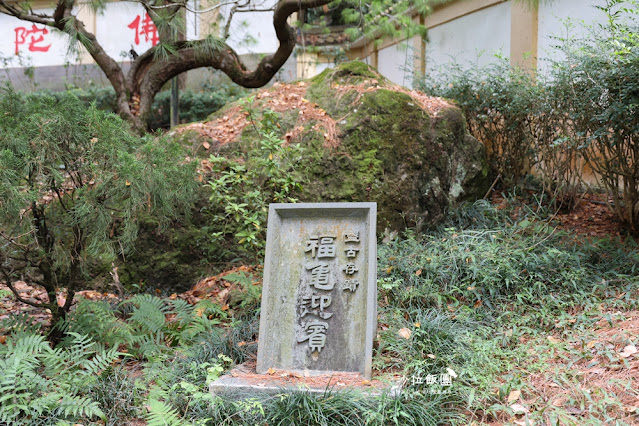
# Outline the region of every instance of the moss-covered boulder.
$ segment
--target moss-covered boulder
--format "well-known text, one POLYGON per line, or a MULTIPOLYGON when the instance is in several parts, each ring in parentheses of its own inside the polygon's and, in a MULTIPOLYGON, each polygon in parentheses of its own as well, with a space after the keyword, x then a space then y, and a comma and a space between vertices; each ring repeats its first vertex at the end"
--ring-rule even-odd
MULTIPOLYGON (((487 189, 487 166, 483 145, 468 134, 462 112, 449 102, 396 86, 363 63, 351 62, 326 71, 312 79, 294 84, 279 84, 255 93, 250 116, 246 111, 247 99, 231 103, 204 122, 183 126, 174 136, 205 164, 209 155, 216 152, 231 156, 251 150, 255 152, 257 134, 249 119, 260 120, 263 111, 270 109, 277 113, 282 138, 304 148, 296 168, 304 187, 295 197, 304 202, 339 201, 373 201, 378 203, 378 231, 403 229, 408 226, 420 229, 438 222, 450 206, 461 200, 483 196, 487 189)), ((214 267, 218 262, 235 259, 212 241, 211 234, 221 230, 210 227, 210 188, 202 187, 197 209, 189 221, 160 232, 151 218, 142 222, 140 236, 134 251, 118 264, 120 277, 125 286, 140 283, 174 292, 191 288, 201 277, 218 272, 214 267)), ((207 183, 208 177, 203 170, 199 180, 207 183)))
MULTIPOLYGON (((486 190, 488 169, 483 145, 469 134, 461 110, 448 102, 396 86, 367 65, 360 62, 350 62, 325 71, 309 81, 290 85, 278 84, 255 95, 253 110, 272 109, 279 113, 282 136, 292 143, 301 143, 305 148, 304 158, 298 164, 305 181, 303 191, 297 195, 301 201, 311 202, 334 201, 373 201, 378 203, 378 227, 380 231, 387 228, 396 230, 415 226, 419 229, 439 221, 450 206, 462 200, 482 196, 486 190)), ((246 126, 245 113, 235 104, 230 104, 227 108, 211 116, 206 124, 214 140, 209 143, 227 151, 236 150, 238 145, 229 142, 250 143, 253 126, 246 126), (231 122, 233 132, 224 132, 231 122)))

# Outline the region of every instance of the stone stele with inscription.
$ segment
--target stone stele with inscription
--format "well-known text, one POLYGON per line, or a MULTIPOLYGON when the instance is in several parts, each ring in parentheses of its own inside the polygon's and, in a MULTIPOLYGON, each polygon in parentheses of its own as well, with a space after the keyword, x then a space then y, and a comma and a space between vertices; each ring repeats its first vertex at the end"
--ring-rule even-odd
POLYGON ((376 324, 376 203, 302 203, 298 204, 270 204, 269 213, 258 348, 257 373, 266 373, 270 368, 319 374, 330 372, 357 372, 369 379, 371 375, 372 347, 376 324))

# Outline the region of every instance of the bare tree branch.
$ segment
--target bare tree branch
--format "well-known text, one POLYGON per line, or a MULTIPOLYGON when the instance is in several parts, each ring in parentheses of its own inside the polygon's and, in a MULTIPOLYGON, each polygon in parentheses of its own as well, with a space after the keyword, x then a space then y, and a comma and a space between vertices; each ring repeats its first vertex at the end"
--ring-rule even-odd
MULTIPOLYGON (((33 302, 27 299, 25 299, 20 295, 18 290, 15 287, 10 277, 3 268, 2 270, 3 275, 5 278, 5 282, 16 298, 20 302, 36 308, 44 308, 51 309, 52 306, 51 303, 44 303, 46 302, 39 303, 33 302)), ((53 302, 57 304, 57 301, 53 302)))

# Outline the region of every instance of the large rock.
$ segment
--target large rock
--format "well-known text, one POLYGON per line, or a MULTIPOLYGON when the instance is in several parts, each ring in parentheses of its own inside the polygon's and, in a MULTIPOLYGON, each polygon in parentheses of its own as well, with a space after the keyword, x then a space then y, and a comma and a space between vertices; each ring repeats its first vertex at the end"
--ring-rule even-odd
MULTIPOLYGON (((442 219, 446 209, 462 200, 475 198, 484 194, 487 188, 488 168, 483 145, 469 134, 461 110, 443 99, 433 98, 396 86, 367 65, 360 62, 350 62, 325 71, 309 81, 291 85, 278 84, 257 94, 254 103, 254 110, 275 109, 281 116, 282 133, 292 143, 300 143, 306 148, 298 169, 305 176, 304 190, 296 197, 305 202, 338 201, 373 201, 378 203, 378 230, 414 227, 421 229, 442 219)), ((235 150, 232 140, 250 141, 252 125, 244 127, 245 115, 234 103, 211 117, 204 125, 217 130, 207 135, 218 140, 223 152, 235 150), (225 132, 224 128, 245 129, 240 132, 225 132)))
MULTIPOLYGON (((396 86, 363 63, 351 62, 326 71, 309 81, 292 84, 277 84, 256 94, 252 108, 256 112, 272 109, 278 112, 282 138, 306 147, 297 168, 304 180, 303 191, 295 196, 305 202, 338 201, 373 201, 378 203, 378 232, 415 227, 420 230, 441 220, 446 209, 462 200, 482 197, 486 191, 488 170, 483 145, 468 134, 461 110, 442 99, 432 98, 396 86)), ((152 220, 141 224, 141 236, 135 249, 119 267, 121 282, 130 284, 142 281, 149 286, 179 291, 190 287, 201 277, 218 271, 208 262, 224 260, 210 257, 215 249, 208 246, 206 207, 208 203, 209 188, 203 188, 198 210, 189 222, 160 234, 152 220)), ((244 150, 247 144, 254 145, 256 134, 240 104, 236 101, 211 116, 207 122, 184 126, 175 136, 192 145, 195 154, 206 158, 215 150, 232 156, 244 150)))
POLYGON ((304 135, 302 142, 311 146, 314 155, 306 165, 310 182, 305 185, 303 197, 304 201, 374 201, 378 203, 378 228, 402 229, 407 226, 415 226, 419 229, 442 219, 446 209, 462 200, 481 196, 486 192, 488 170, 484 146, 468 133, 465 121, 460 109, 440 99, 435 99, 397 87, 363 63, 352 62, 325 71, 312 80, 307 92, 308 99, 316 103, 336 120, 339 145, 333 148, 326 148, 325 138, 318 138, 311 132, 304 135))

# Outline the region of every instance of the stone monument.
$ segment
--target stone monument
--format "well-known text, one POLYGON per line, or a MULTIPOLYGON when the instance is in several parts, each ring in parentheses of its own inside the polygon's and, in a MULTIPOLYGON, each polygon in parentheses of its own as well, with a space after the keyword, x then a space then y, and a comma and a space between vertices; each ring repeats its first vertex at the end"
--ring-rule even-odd
POLYGON ((376 203, 302 203, 298 204, 271 204, 269 212, 256 372, 260 375, 276 369, 313 375, 334 372, 353 372, 362 374, 366 378, 371 378, 372 347, 376 325, 376 203))

